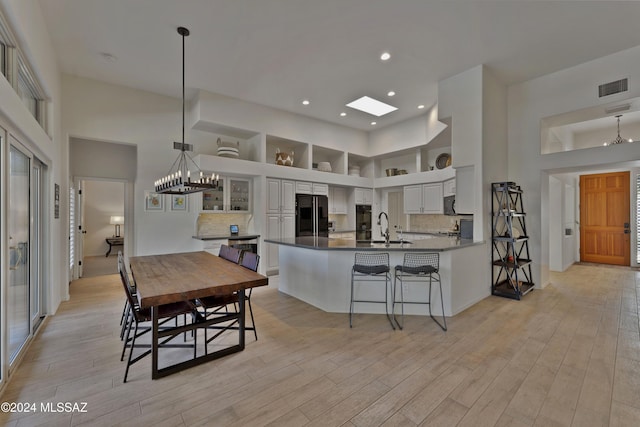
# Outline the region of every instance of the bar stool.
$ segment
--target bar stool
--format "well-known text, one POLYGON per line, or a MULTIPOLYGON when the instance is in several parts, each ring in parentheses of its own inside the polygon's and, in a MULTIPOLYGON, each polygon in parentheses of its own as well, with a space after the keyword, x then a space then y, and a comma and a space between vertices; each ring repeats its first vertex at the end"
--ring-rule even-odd
POLYGON ((391 279, 389 263, 389 253, 355 253, 355 259, 351 274, 351 293, 349 319, 350 327, 352 327, 352 319, 354 303, 358 302, 375 303, 384 303, 387 317, 393 329, 395 330, 394 324, 388 310, 388 300, 387 296, 392 290, 386 291, 391 285, 391 279), (382 283, 384 279, 385 287, 385 297, 384 301, 378 300, 359 300, 354 298, 354 281, 366 281, 382 283))
POLYGON ((394 270, 395 275, 394 279, 393 300, 393 317, 401 330, 403 328, 404 318, 404 304, 425 304, 429 306, 429 316, 445 331, 447 331, 446 320, 444 313, 444 308, 441 282, 439 272, 439 254, 435 253, 405 253, 403 263, 403 265, 397 265, 394 270), (426 283, 428 278, 429 288, 428 298, 427 301, 404 301, 403 290, 403 286, 404 282, 419 282, 426 283), (438 282, 440 290, 440 294, 442 313, 442 324, 432 315, 431 304, 432 282, 438 282), (398 322, 395 315, 396 295, 397 281, 400 281, 400 303, 402 307, 402 323, 398 322))

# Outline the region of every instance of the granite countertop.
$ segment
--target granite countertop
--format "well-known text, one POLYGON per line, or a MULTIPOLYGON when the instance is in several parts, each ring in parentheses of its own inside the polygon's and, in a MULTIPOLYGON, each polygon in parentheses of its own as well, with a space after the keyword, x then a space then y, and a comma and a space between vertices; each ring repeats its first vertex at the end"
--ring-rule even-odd
POLYGON ((483 244, 483 242, 474 242, 473 240, 461 239, 454 237, 434 237, 426 239, 417 240, 411 243, 406 243, 402 244, 398 243, 392 244, 388 247, 383 243, 365 243, 350 239, 333 239, 322 237, 309 237, 305 237, 274 239, 265 239, 265 243, 271 243, 308 249, 323 250, 392 251, 440 251, 453 250, 476 245, 483 244))
POLYGON ((329 233, 344 233, 355 232, 358 230, 352 229, 341 229, 331 230, 330 228, 329 233))
POLYGON ((246 240, 255 239, 261 236, 257 234, 243 234, 233 235, 227 234, 229 235, 205 235, 191 236, 195 239, 202 240, 246 240))

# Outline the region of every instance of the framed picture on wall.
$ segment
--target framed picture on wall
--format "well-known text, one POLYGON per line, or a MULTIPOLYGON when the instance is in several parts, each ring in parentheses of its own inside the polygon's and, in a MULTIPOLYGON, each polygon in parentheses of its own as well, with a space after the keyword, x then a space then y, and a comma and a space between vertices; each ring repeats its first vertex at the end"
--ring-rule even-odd
POLYGON ((145 209, 147 211, 164 211, 164 198, 162 194, 151 192, 146 192, 145 209))
POLYGON ((188 209, 188 197, 185 195, 177 195, 173 194, 175 195, 171 195, 171 211, 187 211, 188 209))

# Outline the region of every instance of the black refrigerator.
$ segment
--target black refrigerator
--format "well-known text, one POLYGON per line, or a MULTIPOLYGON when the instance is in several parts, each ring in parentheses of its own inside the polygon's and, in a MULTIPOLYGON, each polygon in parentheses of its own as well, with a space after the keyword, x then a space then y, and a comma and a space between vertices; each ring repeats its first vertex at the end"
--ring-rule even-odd
POLYGON ((328 237, 328 196, 316 195, 296 194, 296 237, 307 236, 328 237))

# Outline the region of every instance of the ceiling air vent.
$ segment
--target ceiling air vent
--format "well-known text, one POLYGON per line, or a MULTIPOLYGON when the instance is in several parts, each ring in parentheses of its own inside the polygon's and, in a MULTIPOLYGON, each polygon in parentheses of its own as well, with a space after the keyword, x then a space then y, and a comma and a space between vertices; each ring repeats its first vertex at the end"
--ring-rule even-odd
POLYGON ((602 97, 618 93, 623 92, 628 90, 628 79, 627 78, 616 81, 599 85, 599 97, 602 97))

